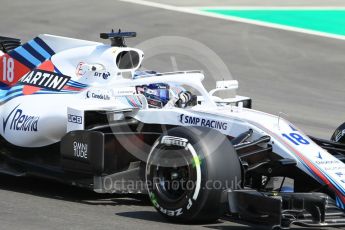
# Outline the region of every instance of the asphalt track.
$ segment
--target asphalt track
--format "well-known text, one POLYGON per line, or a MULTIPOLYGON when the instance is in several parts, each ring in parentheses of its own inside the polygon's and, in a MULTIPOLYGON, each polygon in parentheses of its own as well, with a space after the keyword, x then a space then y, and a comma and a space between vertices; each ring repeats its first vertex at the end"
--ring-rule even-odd
MULTIPOLYGON (((113 0, 94 1, 88 0, 26 1, 0 0, 0 34, 28 40, 38 34, 47 33, 99 41, 98 34, 114 28, 137 31, 139 36, 127 43, 134 45, 146 40, 160 36, 181 36, 201 42, 211 49, 224 61, 234 77, 240 81, 240 94, 251 96, 254 100, 254 108, 276 114, 284 112, 286 117, 309 134, 329 138, 336 126, 345 120, 345 96, 344 92, 345 80, 345 45, 344 41, 240 23, 170 11, 113 0)), ((95 194, 78 189, 39 179, 22 179, 0 176, 0 229, 138 229, 229 229, 234 230, 251 229, 250 227, 221 220, 217 223, 210 225, 195 226, 175 225, 167 223, 154 211, 145 197, 135 196, 131 198, 95 194)), ((182 55, 177 55, 172 62, 171 55, 153 58, 145 62, 146 68, 156 68, 160 70, 189 69, 199 65, 182 55)), ((213 2, 215 1, 180 1, 173 1, 178 6, 222 5, 249 6, 277 6, 278 1, 270 0, 260 1, 244 0, 213 2)), ((296 0, 283 4, 287 6, 310 5, 345 6, 344 1, 296 0)), ((211 89, 213 82, 207 80, 207 87, 211 89)), ((163 3, 172 4, 167 0, 162 0, 163 3)))

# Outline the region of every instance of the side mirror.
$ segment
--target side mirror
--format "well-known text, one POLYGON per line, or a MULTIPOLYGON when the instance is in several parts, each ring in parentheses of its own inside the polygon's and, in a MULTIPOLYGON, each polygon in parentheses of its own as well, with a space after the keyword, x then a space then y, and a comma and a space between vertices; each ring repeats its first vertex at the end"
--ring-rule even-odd
POLYGON ((221 91, 233 91, 233 94, 236 95, 236 89, 238 89, 239 85, 238 81, 236 80, 226 80, 221 81, 217 81, 216 84, 216 88, 210 91, 209 93, 212 97, 214 94, 215 93, 221 91))

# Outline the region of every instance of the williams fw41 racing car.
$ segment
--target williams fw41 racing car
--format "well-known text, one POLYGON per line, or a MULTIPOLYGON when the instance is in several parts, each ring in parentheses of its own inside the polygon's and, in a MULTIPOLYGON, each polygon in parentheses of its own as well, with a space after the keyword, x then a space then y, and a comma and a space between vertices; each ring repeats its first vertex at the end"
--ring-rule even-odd
POLYGON ((297 127, 281 117, 251 109, 251 98, 236 95, 238 81, 218 81, 215 89, 208 92, 202 85, 203 73, 199 71, 184 71, 165 73, 144 70, 140 68, 144 55, 141 50, 125 46, 124 38, 136 36, 135 32, 101 33, 101 38, 111 40, 111 46, 96 42, 49 35, 40 35, 22 45, 19 39, 0 37, 0 114, 1 118, 0 172, 16 176, 32 176, 48 178, 92 190, 99 193, 146 193, 159 213, 172 222, 189 223, 212 222, 225 215, 231 219, 250 222, 274 228, 289 228, 292 224, 309 227, 345 226, 345 124, 339 127, 329 141, 307 136, 297 127), (229 98, 220 98, 220 91, 227 91, 229 98))

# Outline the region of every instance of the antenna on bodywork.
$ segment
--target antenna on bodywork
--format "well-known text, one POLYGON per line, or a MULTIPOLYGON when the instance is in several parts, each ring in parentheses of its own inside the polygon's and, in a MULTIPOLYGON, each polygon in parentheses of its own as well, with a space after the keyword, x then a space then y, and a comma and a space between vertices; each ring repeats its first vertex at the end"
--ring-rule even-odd
POLYGON ((125 37, 126 38, 136 37, 136 32, 121 32, 121 30, 120 28, 118 32, 114 32, 113 28, 112 31, 109 33, 102 33, 100 34, 100 38, 105 39, 110 39, 111 42, 111 46, 122 47, 126 47, 125 41, 125 37))
POLYGON ((280 131, 280 120, 283 114, 284 115, 288 117, 288 114, 287 114, 283 112, 279 112, 278 119, 278 128, 280 131))

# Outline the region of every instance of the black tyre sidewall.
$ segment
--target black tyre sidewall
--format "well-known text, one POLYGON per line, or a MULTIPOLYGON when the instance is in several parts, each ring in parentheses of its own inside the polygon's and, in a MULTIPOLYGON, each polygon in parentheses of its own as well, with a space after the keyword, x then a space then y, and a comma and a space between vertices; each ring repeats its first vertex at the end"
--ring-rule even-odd
MULTIPOLYGON (((192 199, 193 191, 184 199, 174 204, 168 203, 164 199, 160 199, 160 194, 155 190, 149 190, 150 197, 156 209, 163 215, 172 221, 194 223, 207 222, 214 221, 224 214, 227 205, 225 200, 221 200, 225 190, 237 188, 241 179, 241 169, 239 160, 235 151, 229 140, 222 134, 218 131, 199 127, 180 127, 168 131, 167 136, 179 137, 187 139, 194 149, 200 160, 201 181, 199 193, 196 200, 192 199), (215 149, 214 143, 220 144, 215 149)), ((150 155, 154 155, 157 150, 153 149, 150 155)), ((147 172, 150 170, 150 162, 148 162, 147 172)), ((147 180, 153 180, 148 174, 147 180)))

